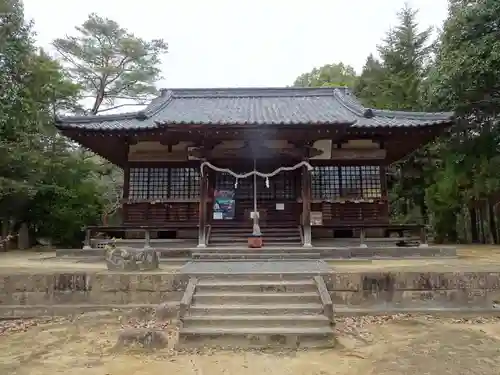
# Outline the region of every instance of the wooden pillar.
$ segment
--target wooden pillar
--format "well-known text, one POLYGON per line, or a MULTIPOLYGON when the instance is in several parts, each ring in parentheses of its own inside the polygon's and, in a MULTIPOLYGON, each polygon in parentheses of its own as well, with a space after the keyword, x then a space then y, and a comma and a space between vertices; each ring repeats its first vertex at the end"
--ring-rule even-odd
POLYGON ((200 193, 199 216, 199 224, 198 239, 198 243, 197 247, 202 248, 206 247, 206 232, 207 206, 208 184, 208 176, 203 172, 200 177, 200 193))
POLYGON ((311 222, 310 224, 311 201, 311 179, 310 172, 305 165, 302 169, 302 182, 301 186, 302 190, 302 216, 303 234, 304 240, 303 247, 312 247, 311 222))

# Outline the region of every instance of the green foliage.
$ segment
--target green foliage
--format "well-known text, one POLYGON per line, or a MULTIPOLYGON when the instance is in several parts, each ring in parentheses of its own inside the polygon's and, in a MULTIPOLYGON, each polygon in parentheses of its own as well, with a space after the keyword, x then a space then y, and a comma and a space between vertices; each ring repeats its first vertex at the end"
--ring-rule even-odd
POLYGON ((91 161, 83 161, 72 150, 64 149, 63 145, 55 145, 59 152, 49 155, 51 163, 45 168, 45 174, 42 179, 40 188, 31 201, 22 220, 30 223, 35 228, 37 236, 54 239, 60 244, 78 246, 83 239, 82 228, 90 224, 95 224, 99 222, 103 204, 101 197, 103 191, 96 183, 96 165, 91 161))
POLYGON ((298 87, 312 87, 335 86, 341 86, 352 87, 356 80, 356 74, 354 68, 348 65, 344 65, 342 62, 337 64, 328 64, 318 68, 314 68, 311 72, 300 75, 295 81, 293 86, 298 87))
POLYGON ((363 100, 364 104, 369 107, 381 109, 386 109, 390 108, 390 103, 385 103, 386 95, 381 95, 387 90, 385 81, 386 73, 380 61, 370 54, 367 59, 361 74, 355 83, 354 91, 359 98, 363 100))
POLYGON ((78 158, 74 148, 55 132, 53 122, 54 112, 74 108, 79 98, 79 85, 68 80, 66 74, 58 63, 34 47, 31 26, 25 22, 21 3, 16 0, 0 0, 0 88, 0 172, 0 219, 12 232, 22 222, 26 222, 37 234, 50 237, 57 242, 69 244, 81 233, 81 225, 95 223, 100 213, 102 194, 96 183, 95 164, 85 163, 78 158))
MULTIPOLYGON (((440 38, 435 64, 430 74, 429 101, 433 107, 448 106, 456 111, 458 120, 446 148, 442 154, 455 166, 447 176, 448 179, 453 179, 460 194, 459 203, 460 207, 479 207, 480 225, 483 229, 483 241, 490 241, 494 238, 492 231, 494 218, 490 217, 489 207, 494 204, 500 188, 499 163, 500 131, 498 113, 500 81, 500 7, 499 1, 483 0, 478 1, 464 0, 450 1, 450 10, 440 38)), ((448 217, 451 224, 457 223, 457 218, 452 216, 458 212, 456 191, 442 188, 444 178, 436 171, 436 182, 428 188, 427 193, 429 204, 434 206, 436 216, 448 217), (440 191, 439 200, 440 204, 436 204, 435 191, 440 191)), ((442 230, 441 235, 452 232, 450 228, 437 228, 442 230)))
POLYGON ((95 99, 93 106, 89 113, 94 114, 98 113, 103 102, 113 107, 116 99, 130 99, 137 100, 146 99, 157 92, 154 83, 161 78, 159 65, 161 55, 167 52, 167 45, 161 38, 148 41, 138 37, 118 25, 115 21, 101 17, 96 14, 90 14, 82 26, 76 27, 79 35, 56 39, 53 44, 67 65, 73 81, 81 85, 86 94, 95 99))

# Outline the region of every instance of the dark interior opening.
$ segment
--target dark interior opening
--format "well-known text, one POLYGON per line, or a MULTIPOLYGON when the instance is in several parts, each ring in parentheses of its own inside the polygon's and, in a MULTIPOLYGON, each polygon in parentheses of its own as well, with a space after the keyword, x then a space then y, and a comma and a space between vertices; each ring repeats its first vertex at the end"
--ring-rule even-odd
POLYGON ((158 231, 157 234, 157 238, 160 239, 176 239, 177 237, 177 231, 173 230, 168 230, 170 231, 158 231))
POLYGON ((354 238, 354 231, 350 229, 342 229, 338 230, 334 230, 334 234, 333 237, 336 238, 354 238))

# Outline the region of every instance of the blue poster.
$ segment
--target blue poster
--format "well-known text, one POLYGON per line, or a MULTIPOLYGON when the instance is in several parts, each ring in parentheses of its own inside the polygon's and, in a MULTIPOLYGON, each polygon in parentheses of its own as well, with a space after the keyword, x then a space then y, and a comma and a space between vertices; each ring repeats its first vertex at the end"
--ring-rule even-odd
POLYGON ((234 219, 235 209, 234 190, 216 190, 214 193, 213 220, 230 220, 234 219))

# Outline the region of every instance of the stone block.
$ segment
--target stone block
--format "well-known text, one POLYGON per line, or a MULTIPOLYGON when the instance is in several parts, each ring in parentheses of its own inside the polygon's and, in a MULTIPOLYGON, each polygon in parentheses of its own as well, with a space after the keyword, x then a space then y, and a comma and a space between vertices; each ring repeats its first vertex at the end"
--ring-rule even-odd
POLYGON ((142 271, 157 270, 159 267, 159 257, 157 252, 153 249, 137 249, 129 247, 121 247, 108 250, 106 257, 106 264, 109 271, 142 271))
POLYGON ((361 289, 361 274, 357 273, 332 273, 323 276, 326 286, 329 291, 356 291, 361 289))
POLYGON ((177 317, 179 312, 179 303, 163 302, 165 303, 162 303, 156 307, 155 315, 156 319, 160 321, 164 321, 173 319, 177 317))
POLYGON ((160 349, 164 348, 168 346, 168 337, 162 332, 157 330, 145 329, 125 329, 119 333, 119 335, 115 349, 127 348, 137 346, 141 348, 151 350, 160 349))

